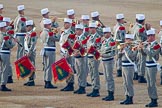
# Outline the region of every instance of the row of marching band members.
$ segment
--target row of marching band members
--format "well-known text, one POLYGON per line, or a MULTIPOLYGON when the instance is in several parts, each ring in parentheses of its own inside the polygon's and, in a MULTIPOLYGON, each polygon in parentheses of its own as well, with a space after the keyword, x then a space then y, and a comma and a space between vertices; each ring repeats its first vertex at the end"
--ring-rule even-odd
MULTIPOLYGON (((10 61, 11 49, 15 46, 16 42, 18 47, 17 52, 17 60, 24 56, 26 54, 34 66, 35 65, 36 47, 37 37, 38 39, 36 32, 34 31, 35 29, 35 25, 33 21, 34 20, 27 20, 27 18, 24 13, 25 7, 26 6, 22 5, 17 6, 18 15, 13 22, 9 17, 6 17, 2 16, 3 8, 4 10, 3 4, 0 4, 0 30, 1 46, 0 50, 1 56, 1 73, 0 77, 1 81, 1 91, 11 91, 11 89, 8 89, 6 86, 7 83, 13 83, 12 75, 13 77, 12 69, 10 61)), ((35 85, 34 82, 35 72, 33 72, 29 79, 29 81, 23 85, 35 85)))
MULTIPOLYGON (((98 68, 99 66, 99 62, 101 62, 97 59, 101 56, 104 70, 108 94, 103 100, 110 101, 114 100, 114 90, 115 88, 113 76, 114 58, 115 55, 116 41, 120 42, 121 46, 117 51, 117 55, 118 63, 119 67, 118 76, 121 76, 121 70, 123 70, 122 75, 123 75, 124 83, 123 81, 126 99, 119 104, 126 104, 124 105, 133 104, 134 89, 133 88, 133 76, 136 80, 138 75, 138 79, 139 83, 146 83, 144 76, 146 71, 147 84, 148 88, 148 92, 151 102, 145 106, 148 107, 158 107, 157 99, 156 82, 157 67, 158 65, 157 60, 159 59, 160 47, 158 43, 155 38, 155 29, 149 27, 149 25, 145 26, 145 18, 144 14, 136 14, 136 23, 131 29, 132 34, 127 34, 125 29, 124 24, 125 23, 123 14, 116 14, 117 23, 114 29, 114 38, 111 34, 111 30, 109 27, 103 28, 102 34, 99 35, 98 29, 97 25, 95 21, 90 22, 88 28, 89 26, 89 35, 85 35, 85 29, 82 23, 75 26, 75 35, 70 33, 71 29, 72 20, 65 18, 64 21, 64 25, 65 29, 60 38, 61 54, 65 57, 67 57, 67 61, 72 65, 72 60, 68 59, 75 57, 75 63, 78 79, 78 84, 79 88, 73 93, 82 94, 86 93, 85 89, 86 85, 86 80, 87 74, 85 69, 86 65, 86 56, 88 60, 88 69, 90 73, 92 84, 92 92, 87 94, 87 96, 92 97, 96 97, 100 96, 99 90, 100 88, 100 80, 98 68), (132 45, 132 41, 139 41, 138 45, 134 47, 132 45), (86 49, 87 56, 83 51, 86 49), (138 66, 135 64, 138 63, 138 66)), ((73 91, 73 83, 67 81, 68 85, 64 88, 60 91, 73 91)), ((95 12, 91 14, 97 14, 95 12)), ((71 80, 72 78, 68 78, 71 80)))
MULTIPOLYGON (((146 83, 144 76, 146 76, 148 89, 148 93, 151 100, 151 102, 145 106, 148 107, 154 107, 158 106, 157 100, 156 79, 158 60, 161 47, 155 39, 155 29, 151 28, 149 24, 145 24, 145 14, 136 14, 136 22, 129 30, 130 34, 126 34, 126 30, 124 24, 126 22, 123 14, 117 14, 116 17, 117 24, 114 27, 112 33, 110 27, 106 27, 100 20, 98 11, 91 13, 92 21, 90 22, 89 15, 82 15, 81 20, 83 21, 76 21, 74 9, 67 10, 67 17, 69 18, 64 18, 64 25, 63 30, 60 34, 59 30, 59 26, 55 18, 51 20, 49 16, 49 11, 47 7, 41 10, 42 19, 40 22, 40 24, 42 31, 40 34, 41 42, 43 43, 43 47, 41 51, 43 58, 44 75, 45 89, 53 89, 58 88, 52 84, 52 70, 51 66, 56 60, 56 42, 59 42, 60 46, 60 53, 63 58, 64 56, 74 71, 76 71, 78 79, 78 89, 74 91, 74 79, 74 75, 72 75, 66 80, 67 84, 61 91, 72 91, 76 94, 86 94, 87 78, 88 72, 90 73, 92 85, 92 92, 87 94, 88 97, 96 97, 100 96, 100 83, 99 70, 100 57, 103 65, 103 69, 106 81, 106 88, 108 95, 101 100, 110 101, 114 100, 114 95, 115 87, 113 74, 114 64, 116 55, 117 72, 117 76, 123 76, 123 82, 125 93, 126 99, 119 104, 126 104, 124 105, 133 104, 134 89, 133 88, 133 79, 138 79, 138 83, 146 83), (134 47, 132 46, 133 42, 134 41, 140 42, 134 47), (120 43, 120 47, 121 48, 117 49, 117 43, 120 43)), ((35 66, 36 49, 37 35, 35 31, 35 25, 33 20, 28 20, 24 13, 25 7, 24 5, 19 5, 17 8, 19 14, 16 18, 13 23, 7 18, 0 15, 0 20, 1 63, 1 72, 0 76, 1 84, 1 91, 12 91, 6 87, 7 82, 12 84, 12 71, 10 61, 10 49, 14 47, 16 41, 18 46, 17 55, 18 60, 26 54, 35 66)), ((23 85, 27 86, 34 86, 35 72, 29 77, 29 81, 23 85)), ((3 5, 0 5, 0 13, 3 9, 3 5)))
MULTIPOLYGON (((71 65, 69 58, 75 57, 75 65, 77 70, 78 80, 78 84, 79 88, 73 93, 82 94, 86 93, 85 89, 86 79, 87 73, 83 71, 85 66, 84 63, 85 57, 84 52, 82 56, 83 48, 87 49, 88 69, 90 73, 92 84, 92 92, 87 94, 87 96, 96 97, 100 96, 99 90, 100 88, 100 81, 98 69, 99 63, 98 57, 101 53, 107 86, 108 95, 102 100, 109 101, 114 100, 114 88, 113 69, 114 60, 115 52, 114 48, 116 47, 115 42, 120 40, 120 44, 121 43, 125 42, 123 46, 118 50, 118 60, 120 58, 119 65, 121 61, 121 68, 123 71, 124 86, 125 90, 126 99, 119 104, 133 104, 133 98, 134 94, 133 85, 133 81, 134 73, 138 71, 135 63, 136 61, 136 55, 138 55, 138 62, 143 64, 138 67, 139 71, 146 67, 146 75, 148 87, 148 92, 151 102, 145 106, 148 107, 153 107, 158 106, 157 101, 156 81, 157 65, 158 56, 160 51, 160 46, 155 39, 155 29, 148 29, 147 32, 143 26, 145 21, 145 17, 142 13, 137 15, 137 21, 138 27, 133 29, 135 29, 133 34, 127 34, 124 25, 124 14, 117 14, 116 17, 118 23, 114 28, 115 33, 115 41, 111 35, 111 28, 103 28, 103 33, 102 37, 97 31, 97 26, 95 22, 89 23, 89 35, 85 38, 84 32, 84 28, 82 24, 76 25, 75 36, 76 34, 76 41, 74 36, 69 32, 67 36, 67 31, 71 30, 70 26, 73 20, 69 19, 64 19, 64 26, 69 25, 65 30, 61 36, 60 42, 61 48, 61 54, 65 57, 67 57, 67 59, 71 65), (135 40, 140 41, 138 46, 132 48, 132 41, 135 40), (139 59, 144 56, 146 62, 143 63, 143 60, 139 59), (87 44, 85 45, 83 40, 87 40, 87 44), (72 53, 74 49, 74 56, 69 56, 73 54, 72 53), (146 40, 148 44, 143 44, 146 40)), ((73 83, 69 83, 65 88, 61 89, 61 91, 73 91, 73 83)), ((144 75, 142 74, 139 78, 139 82, 145 83, 144 75)))
MULTIPOLYGON (((85 69, 86 65, 86 55, 88 59, 88 69, 90 73, 92 84, 92 92, 87 94, 87 96, 92 97, 96 97, 100 96, 99 90, 100 88, 100 81, 98 69, 99 63, 98 57, 101 54, 105 75, 108 94, 109 95, 102 99, 106 101, 110 101, 114 100, 114 90, 115 88, 113 76, 114 59, 115 53, 116 43, 112 36, 111 35, 111 30, 109 27, 103 28, 103 37, 100 36, 97 32, 97 27, 96 23, 91 22, 93 23, 89 23, 89 33, 90 33, 87 38, 84 34, 84 28, 82 24, 79 24, 75 26, 75 36, 69 33, 68 35, 63 33, 61 36, 60 42, 61 48, 61 53, 65 58, 66 56, 68 63, 73 63, 68 59, 74 56, 75 58, 75 64, 77 71, 78 80, 78 84, 79 88, 73 93, 82 94, 86 93, 85 89, 86 85, 86 80, 87 74, 85 69), (81 48, 85 48, 87 51, 87 55, 81 51, 85 51, 81 48), (83 43, 87 40, 87 44, 83 43), (73 56, 69 56, 73 54, 73 56)), ((160 51, 160 46, 155 39, 155 29, 151 29, 146 31, 146 38, 147 44, 143 44, 144 42, 139 43, 139 45, 135 47, 132 47, 132 41, 136 39, 134 34, 126 34, 124 39, 123 40, 124 43, 123 46, 121 41, 121 46, 119 50, 118 51, 118 58, 121 59, 122 65, 123 75, 124 83, 123 81, 126 99, 123 101, 119 103, 121 104, 126 104, 124 105, 133 104, 134 89, 133 88, 133 78, 136 68, 136 64, 133 62, 135 62, 137 53, 142 53, 146 58, 146 75, 148 87, 148 92, 150 99, 151 97, 151 102, 145 106, 148 107, 158 106, 157 101, 156 81, 157 65, 158 56, 160 51)), ((69 30, 70 31, 71 30, 70 25, 72 22, 72 20, 65 18, 64 21, 65 25, 63 26, 68 25, 64 32, 69 30)), ((65 88, 61 89, 61 91, 73 91, 73 86, 68 84, 65 88)))

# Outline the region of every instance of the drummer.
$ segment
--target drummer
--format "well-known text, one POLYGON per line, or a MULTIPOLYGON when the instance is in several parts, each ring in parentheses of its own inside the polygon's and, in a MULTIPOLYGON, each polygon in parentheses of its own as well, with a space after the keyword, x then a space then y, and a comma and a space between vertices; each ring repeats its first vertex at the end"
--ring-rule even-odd
POLYGON ((0 82, 1 86, 0 90, 3 91, 10 91, 12 90, 6 87, 6 86, 8 78, 8 76, 9 72, 8 74, 10 67, 9 69, 10 65, 10 49, 14 47, 15 43, 13 39, 14 38, 12 38, 6 34, 6 22, 0 22, 0 35, 1 39, 0 40, 1 50, 1 54, 2 66, 1 64, 2 71, 0 75, 0 82))

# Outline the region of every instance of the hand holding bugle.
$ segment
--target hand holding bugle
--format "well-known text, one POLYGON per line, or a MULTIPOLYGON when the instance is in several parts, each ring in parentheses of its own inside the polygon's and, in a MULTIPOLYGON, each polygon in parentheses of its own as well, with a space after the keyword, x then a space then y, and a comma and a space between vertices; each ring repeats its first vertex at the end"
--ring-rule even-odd
MULTIPOLYGON (((81 20, 80 22, 80 19, 76 18, 71 20, 75 20, 73 21, 77 23, 75 24, 80 24, 81 20)), ((59 18, 55 19, 55 21, 62 22, 64 21, 64 18, 59 18)), ((51 18, 52 18, 52 17, 51 16, 51 18)))
POLYGON ((101 26, 102 28, 106 27, 100 19, 97 20, 101 23, 101 26))
POLYGON ((13 36, 10 37, 21 47, 23 47, 23 45, 13 36))
POLYGON ((19 47, 23 47, 23 45, 15 38, 16 36, 15 37, 16 33, 14 36, 14 31, 13 30, 9 30, 8 32, 7 30, 7 34, 19 45, 21 46, 19 47))
POLYGON ((135 50, 143 49, 144 47, 145 46, 151 44, 148 42, 141 42, 139 43, 138 43, 132 47, 133 52, 135 50))

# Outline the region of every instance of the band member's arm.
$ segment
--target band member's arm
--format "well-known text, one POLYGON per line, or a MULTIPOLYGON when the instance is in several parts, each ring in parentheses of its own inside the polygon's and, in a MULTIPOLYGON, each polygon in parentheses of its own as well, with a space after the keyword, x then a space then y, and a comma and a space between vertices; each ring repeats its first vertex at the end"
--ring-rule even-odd
POLYGON ((157 45, 153 45, 155 46, 150 49, 147 47, 148 48, 143 48, 143 52, 144 52, 149 56, 153 57, 159 54, 160 52, 160 45, 158 43, 157 45))
POLYGON ((37 38, 38 38, 35 32, 34 34, 33 32, 33 36, 31 33, 31 45, 29 47, 29 53, 30 53, 34 51, 35 51, 35 47, 37 42, 37 38))
POLYGON ((126 32, 125 27, 121 26, 122 27, 119 27, 118 33, 116 34, 118 34, 116 38, 117 39, 122 40, 124 43, 125 37, 126 32))
POLYGON ((9 48, 10 49, 14 47, 15 45, 15 43, 13 39, 9 36, 4 36, 4 38, 3 38, 5 42, 4 43, 5 47, 9 48))
POLYGON ((28 40, 29 37, 26 35, 24 41, 24 45, 25 53, 29 53, 28 40))
POLYGON ((59 42, 61 35, 58 33, 59 34, 55 34, 54 39, 55 41, 59 42))
POLYGON ((127 53, 128 57, 133 59, 134 60, 137 54, 137 51, 132 51, 132 48, 129 46, 128 46, 124 48, 125 52, 127 53))
POLYGON ((139 36, 141 41, 143 42, 147 40, 147 36, 145 30, 145 28, 143 27, 141 28, 140 28, 138 32, 138 36, 139 36))
MULTIPOLYGON (((46 42, 48 42, 50 40, 55 42, 55 41, 59 41, 60 40, 60 37, 58 37, 58 35, 55 34, 53 32, 50 32, 48 33, 47 40, 46 42)), ((60 35, 59 36, 60 36, 60 35)))

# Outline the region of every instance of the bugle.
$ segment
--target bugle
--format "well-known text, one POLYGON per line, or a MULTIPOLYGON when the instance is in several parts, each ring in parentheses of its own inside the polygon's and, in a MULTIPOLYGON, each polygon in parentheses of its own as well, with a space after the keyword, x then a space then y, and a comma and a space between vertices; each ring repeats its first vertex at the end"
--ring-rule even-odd
POLYGON ((15 38, 16 36, 15 37, 16 33, 14 36, 14 31, 12 30, 10 30, 6 32, 8 33, 6 34, 10 35, 11 38, 21 47, 23 47, 23 45, 15 38))
POLYGON ((139 49, 140 44, 141 45, 145 46, 150 44, 150 42, 141 42, 134 44, 133 48, 132 46, 133 50, 135 50, 139 49))
POLYGON ((101 23, 101 26, 102 28, 106 27, 100 19, 97 20, 101 23))

